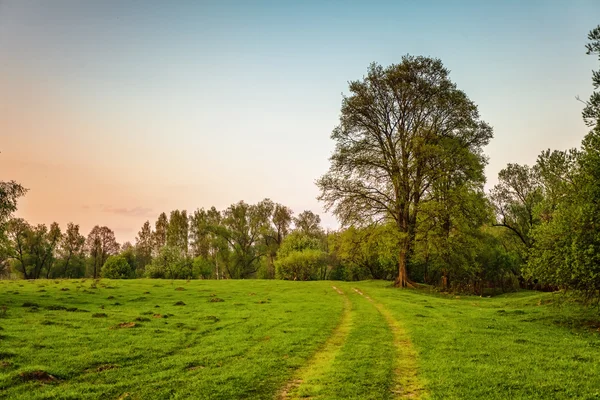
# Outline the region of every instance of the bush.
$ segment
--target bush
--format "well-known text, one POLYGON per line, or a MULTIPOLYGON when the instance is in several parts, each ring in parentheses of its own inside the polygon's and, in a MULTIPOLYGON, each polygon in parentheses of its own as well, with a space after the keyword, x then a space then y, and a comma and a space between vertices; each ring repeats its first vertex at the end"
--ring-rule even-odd
POLYGON ((193 272, 194 276, 199 276, 203 279, 209 279, 213 277, 213 273, 214 267, 213 263, 207 259, 201 256, 199 256, 193 259, 193 272))
POLYGON ((118 255, 120 256, 110 256, 102 267, 101 272, 102 277, 106 278, 115 279, 127 279, 135 277, 135 273, 134 269, 130 266, 125 257, 118 255))
POLYGON ((328 255, 321 250, 315 249, 306 249, 299 251, 291 251, 286 255, 281 257, 275 262, 276 274, 279 279, 294 280, 311 280, 326 279, 328 266, 328 255))

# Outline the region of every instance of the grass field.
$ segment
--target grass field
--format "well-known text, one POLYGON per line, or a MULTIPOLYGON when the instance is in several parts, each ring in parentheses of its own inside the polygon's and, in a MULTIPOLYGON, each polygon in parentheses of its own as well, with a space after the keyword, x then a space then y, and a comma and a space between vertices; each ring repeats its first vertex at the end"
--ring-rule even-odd
POLYGON ((173 398, 242 399, 312 398, 325 399, 381 399, 404 398, 463 399, 600 398, 600 336, 597 309, 586 309, 555 294, 523 292, 490 298, 442 296, 419 291, 393 289, 385 282, 195 281, 135 280, 128 281, 0 281, 0 397, 20 399, 58 398, 63 399, 168 399, 173 398))

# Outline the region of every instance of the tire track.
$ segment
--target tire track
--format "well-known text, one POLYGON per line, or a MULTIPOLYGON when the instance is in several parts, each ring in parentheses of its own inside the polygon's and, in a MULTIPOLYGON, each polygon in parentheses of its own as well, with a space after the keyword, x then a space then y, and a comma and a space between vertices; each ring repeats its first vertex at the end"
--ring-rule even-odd
POLYGON ((289 381, 278 393, 275 398, 279 400, 293 399, 298 397, 294 395, 303 382, 317 375, 324 375, 330 368, 335 358, 341 349, 347 338, 352 326, 352 315, 351 311, 352 307, 351 301, 343 291, 335 286, 331 288, 344 298, 344 305, 341 320, 335 328, 330 336, 322 346, 309 360, 305 365, 298 370, 293 379, 289 381), (314 371, 321 371, 315 373, 314 371))
POLYGON ((393 341, 396 352, 395 358, 394 377, 391 387, 391 391, 395 399, 420 399, 425 393, 424 388, 417 375, 417 354, 413 347, 408 335, 401 325, 393 316, 389 310, 382 304, 377 302, 357 288, 353 288, 354 291, 365 298, 374 305, 386 320, 393 335, 393 341))

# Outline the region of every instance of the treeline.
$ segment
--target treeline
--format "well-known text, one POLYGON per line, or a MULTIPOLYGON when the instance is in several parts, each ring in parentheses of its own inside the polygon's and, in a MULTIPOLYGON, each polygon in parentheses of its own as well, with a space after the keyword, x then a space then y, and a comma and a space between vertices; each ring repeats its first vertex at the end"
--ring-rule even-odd
MULTIPOLYGON (((80 231, 79 225, 70 222, 63 233, 57 223, 32 225, 20 218, 10 218, 5 225, 2 246, 2 275, 20 277, 25 279, 98 277, 117 278, 214 279, 243 279, 250 278, 304 280, 332 279, 340 280, 382 279, 393 280, 397 275, 399 236, 393 224, 385 223, 362 227, 354 226, 336 231, 326 231, 322 228, 320 216, 310 211, 304 211, 295 216, 290 208, 266 199, 256 204, 248 204, 242 201, 220 211, 215 208, 197 210, 190 214, 183 210, 161 213, 155 221, 146 221, 138 232, 135 243, 117 243, 114 232, 107 226, 95 226, 86 237, 80 231)), ((451 280, 465 289, 477 281, 485 281, 500 288, 508 289, 518 265, 501 243, 501 232, 475 225, 471 231, 455 231, 452 236, 455 246, 441 250, 436 230, 424 220, 421 224, 411 271, 417 281, 450 286, 451 280)), ((478 196, 479 205, 485 210, 485 197, 478 196)))
POLYGON ((187 210, 174 210, 168 215, 162 212, 153 223, 146 221, 138 233, 134 244, 127 242, 121 245, 117 242, 113 231, 107 226, 95 226, 85 238, 77 224, 69 223, 63 233, 57 223, 32 225, 20 218, 11 218, 5 225, 2 250, 4 275, 15 273, 26 279, 91 277, 126 278, 144 277, 178 279, 265 278, 306 279, 325 279, 328 275, 323 269, 329 262, 327 255, 327 235, 320 226, 320 216, 306 210, 295 217, 289 208, 266 199, 256 204, 248 204, 241 201, 220 212, 214 208, 197 210, 188 216, 187 210), (300 263, 304 268, 297 268, 289 263, 300 263))

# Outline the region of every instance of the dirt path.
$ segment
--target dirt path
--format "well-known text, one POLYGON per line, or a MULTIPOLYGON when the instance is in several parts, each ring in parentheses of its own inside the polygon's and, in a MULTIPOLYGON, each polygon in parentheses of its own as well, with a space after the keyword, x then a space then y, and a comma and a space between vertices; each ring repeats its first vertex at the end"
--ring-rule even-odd
POLYGON ((294 394, 303 382, 318 373, 323 373, 331 367, 333 361, 345 342, 352 325, 352 312, 351 314, 352 305, 346 294, 336 286, 331 287, 344 298, 344 306, 340 322, 333 331, 331 335, 323 345, 303 367, 298 370, 294 378, 288 382, 282 390, 277 394, 276 398, 281 400, 299 398, 294 394))
POLYGON ((391 389, 395 399, 419 399, 424 393, 424 389, 417 376, 416 352, 413 348, 408 335, 397 320, 393 316, 389 310, 382 304, 375 301, 370 297, 359 289, 353 288, 354 291, 365 298, 373 304, 386 320, 393 334, 394 341, 394 345, 396 352, 395 357, 394 380, 391 389))

